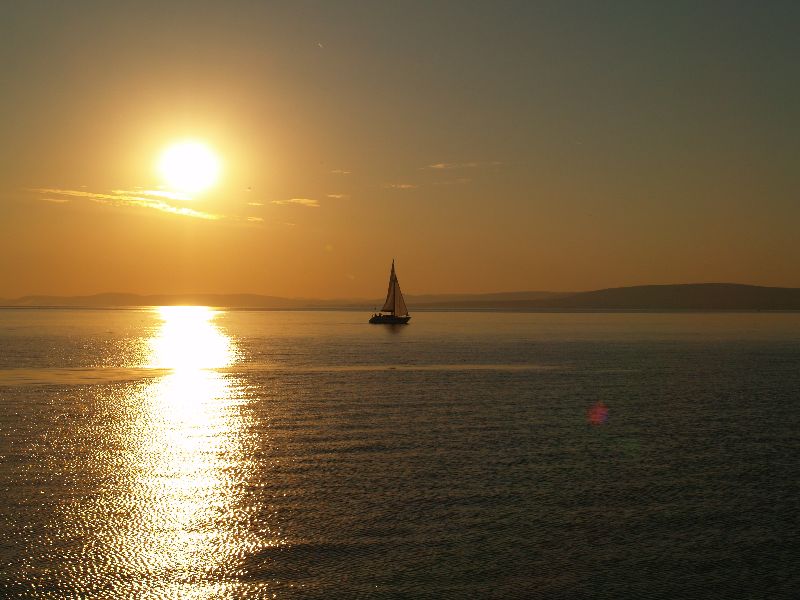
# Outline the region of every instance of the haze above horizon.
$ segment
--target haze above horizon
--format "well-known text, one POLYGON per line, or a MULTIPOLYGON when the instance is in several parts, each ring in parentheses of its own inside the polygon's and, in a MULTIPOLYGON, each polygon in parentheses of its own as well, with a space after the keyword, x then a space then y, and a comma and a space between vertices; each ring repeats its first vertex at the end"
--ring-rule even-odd
POLYGON ((405 292, 480 293, 519 289, 565 291, 696 281, 734 281, 766 286, 800 287, 798 132, 800 128, 799 5, 792 2, 718 4, 617 2, 579 5, 556 2, 259 3, 146 1, 113 3, 82 1, 7 3, 0 7, 0 52, 4 89, 0 102, 0 297, 89 295, 117 289, 136 294, 248 293, 295 298, 373 298, 382 294, 393 258, 405 292))

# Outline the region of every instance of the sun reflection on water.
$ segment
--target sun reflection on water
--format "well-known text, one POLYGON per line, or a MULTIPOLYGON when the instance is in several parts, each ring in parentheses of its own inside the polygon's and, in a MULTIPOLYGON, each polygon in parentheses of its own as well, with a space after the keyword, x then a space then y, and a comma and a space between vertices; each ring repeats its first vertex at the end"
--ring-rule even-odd
POLYGON ((243 402, 236 379, 219 371, 235 363, 238 354, 233 340, 222 331, 216 322, 221 313, 205 307, 163 307, 158 309, 159 327, 147 344, 146 367, 170 370, 143 388, 131 404, 135 413, 129 437, 127 509, 130 515, 115 542, 119 555, 131 557, 135 576, 142 577, 143 589, 163 587, 156 597, 180 597, 190 587, 193 597, 215 596, 221 590, 213 575, 220 569, 233 564, 265 541, 242 526, 242 494, 252 466, 248 449, 247 424, 241 411, 243 402))
POLYGON ((235 353, 231 339, 222 333, 214 322, 219 312, 207 307, 193 306, 165 306, 157 309, 162 322, 158 333, 149 340, 148 367, 171 369, 178 371, 195 371, 203 369, 218 369, 230 366, 235 361, 235 353))

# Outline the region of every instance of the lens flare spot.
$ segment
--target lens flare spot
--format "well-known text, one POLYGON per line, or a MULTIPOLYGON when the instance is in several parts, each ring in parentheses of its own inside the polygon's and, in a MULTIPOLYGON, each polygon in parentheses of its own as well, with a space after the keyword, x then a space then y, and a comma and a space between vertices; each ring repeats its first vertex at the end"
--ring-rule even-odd
POLYGON ((602 401, 598 401, 589 408, 587 412, 587 420, 591 425, 598 426, 605 424, 607 422, 609 414, 609 409, 602 401))

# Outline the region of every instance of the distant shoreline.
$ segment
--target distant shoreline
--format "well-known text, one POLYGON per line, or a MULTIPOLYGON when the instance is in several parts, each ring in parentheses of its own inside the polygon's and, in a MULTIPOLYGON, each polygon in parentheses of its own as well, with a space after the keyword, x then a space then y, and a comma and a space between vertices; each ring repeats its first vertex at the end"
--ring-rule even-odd
MULTIPOLYGON (((800 310, 800 288, 767 287, 726 283, 689 284, 637 286, 568 293, 539 291, 472 294, 406 295, 409 311, 511 312, 688 311, 718 312, 757 311, 791 312, 800 310)), ((306 298, 288 298, 250 294, 180 294, 146 295, 108 293, 89 296, 27 296, 15 299, 0 299, 0 308, 15 308, 137 309, 145 307, 189 305, 223 307, 229 310, 284 311, 369 311, 381 304, 380 300, 356 298, 329 300, 306 298)))

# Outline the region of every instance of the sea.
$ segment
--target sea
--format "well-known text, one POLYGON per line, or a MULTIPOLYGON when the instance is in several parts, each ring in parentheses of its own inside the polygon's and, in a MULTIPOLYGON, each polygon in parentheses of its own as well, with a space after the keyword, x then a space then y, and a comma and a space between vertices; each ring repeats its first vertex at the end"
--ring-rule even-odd
POLYGON ((795 598, 800 585, 800 313, 584 312, 415 312, 408 326, 368 325, 368 313, 340 311, 248 311, 195 307, 157 307, 125 310, 0 309, 0 598, 193 598, 665 598, 795 598))

